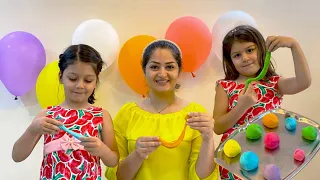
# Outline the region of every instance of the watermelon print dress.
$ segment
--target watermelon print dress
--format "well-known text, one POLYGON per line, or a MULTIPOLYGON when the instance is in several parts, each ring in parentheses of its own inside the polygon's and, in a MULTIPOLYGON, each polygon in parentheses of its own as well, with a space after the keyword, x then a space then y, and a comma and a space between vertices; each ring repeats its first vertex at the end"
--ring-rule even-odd
MULTIPOLYGON (((258 101, 253 107, 249 108, 246 112, 238 121, 234 126, 224 133, 221 139, 221 143, 225 141, 233 131, 237 129, 240 126, 251 120, 254 117, 264 112, 275 108, 279 108, 282 101, 282 96, 278 92, 278 83, 280 76, 273 76, 267 81, 258 81, 254 87, 255 93, 256 91, 258 97, 258 101)), ((244 84, 239 83, 234 81, 226 80, 219 80, 216 85, 221 85, 224 90, 227 94, 228 98, 228 112, 237 105, 238 98, 240 93, 244 88, 244 84)), ((219 168, 220 172, 221 180, 236 180, 240 178, 231 173, 226 169, 220 166, 219 168)))
MULTIPOLYGON (((101 180, 101 172, 100 157, 90 155, 80 144, 80 141, 74 138, 69 134, 64 131, 60 130, 58 134, 53 135, 49 134, 44 135, 44 155, 40 171, 40 180, 101 180)), ((50 118, 60 120, 69 129, 88 137, 97 137, 101 138, 102 125, 103 119, 102 108, 92 107, 86 109, 80 110, 67 109, 60 106, 47 107, 47 117, 50 118)))

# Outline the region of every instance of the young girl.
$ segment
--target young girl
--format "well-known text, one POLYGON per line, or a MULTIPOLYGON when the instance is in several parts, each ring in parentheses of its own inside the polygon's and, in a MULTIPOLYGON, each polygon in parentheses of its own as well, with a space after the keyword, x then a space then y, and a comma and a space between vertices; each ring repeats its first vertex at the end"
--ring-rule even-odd
POLYGON ((15 162, 20 162, 26 159, 31 153, 42 135, 44 135, 44 154, 40 172, 40 180, 59 179, 59 180, 74 179, 79 179, 94 180, 101 179, 101 173, 100 158, 106 166, 114 167, 118 164, 118 158, 117 147, 114 135, 112 120, 107 111, 92 105, 95 99, 94 94, 98 81, 98 76, 102 68, 103 62, 98 52, 88 45, 73 45, 66 49, 64 53, 60 55, 59 65, 60 71, 59 77, 61 82, 64 86, 65 94, 65 100, 61 105, 49 107, 39 113, 24 133, 15 143, 12 152, 12 157, 15 162), (59 129, 59 125, 65 125, 67 128, 84 136, 79 141, 66 132, 59 129))
MULTIPOLYGON (((311 83, 311 78, 308 66, 304 55, 298 42, 292 38, 279 36, 271 36, 267 38, 266 43, 260 32, 250 26, 239 26, 229 32, 224 39, 223 44, 223 65, 225 73, 225 79, 217 81, 214 111, 213 116, 215 120, 214 130, 216 134, 223 134, 221 142, 225 141, 232 132, 238 127, 249 121, 255 116, 265 111, 280 107, 283 95, 290 94, 296 94, 308 88, 311 83), (266 51, 272 52, 281 47, 286 47, 291 49, 294 62, 295 72, 295 77, 289 78, 279 77, 275 72, 272 62, 264 79, 260 81, 251 83, 246 91, 244 91, 244 83, 248 78, 255 77, 261 72, 266 54, 266 51)), ((221 179, 237 179, 239 178, 229 172, 220 166, 221 179)))

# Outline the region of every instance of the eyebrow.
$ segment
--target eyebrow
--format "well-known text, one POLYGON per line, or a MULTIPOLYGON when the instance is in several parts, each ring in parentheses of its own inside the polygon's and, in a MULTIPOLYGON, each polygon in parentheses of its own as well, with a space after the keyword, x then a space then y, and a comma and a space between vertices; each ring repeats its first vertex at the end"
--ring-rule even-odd
MULTIPOLYGON (((255 45, 252 45, 248 46, 246 49, 245 47, 246 50, 250 48, 257 46, 255 45)), ((231 53, 231 55, 233 55, 238 53, 240 52, 235 52, 231 53)))
MULTIPOLYGON (((75 76, 79 75, 73 72, 69 72, 68 75, 77 75, 75 76)), ((95 75, 87 75, 84 77, 95 77, 95 75)))
MULTIPOLYGON (((161 64, 158 62, 154 61, 150 61, 150 63, 161 64)), ((164 64, 172 64, 176 62, 173 61, 171 62, 167 62, 164 64)))

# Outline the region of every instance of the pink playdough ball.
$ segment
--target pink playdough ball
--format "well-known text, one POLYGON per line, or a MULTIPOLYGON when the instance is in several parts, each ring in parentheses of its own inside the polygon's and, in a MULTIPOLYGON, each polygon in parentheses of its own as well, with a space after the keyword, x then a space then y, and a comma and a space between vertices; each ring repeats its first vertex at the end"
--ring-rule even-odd
POLYGON ((280 142, 280 138, 277 134, 273 132, 269 132, 265 137, 264 140, 265 146, 269 149, 274 149, 278 147, 280 142))

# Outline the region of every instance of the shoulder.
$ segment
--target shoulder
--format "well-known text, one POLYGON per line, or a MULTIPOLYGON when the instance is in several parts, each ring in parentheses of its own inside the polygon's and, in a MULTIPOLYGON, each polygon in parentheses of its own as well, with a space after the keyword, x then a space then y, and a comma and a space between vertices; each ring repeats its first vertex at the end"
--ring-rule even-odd
POLYGON ((114 123, 125 122, 126 122, 131 118, 131 114, 135 111, 137 111, 138 107, 136 103, 134 102, 128 102, 121 106, 121 108, 119 110, 116 114, 114 119, 114 123))
POLYGON ((189 108, 188 111, 193 112, 207 112, 206 108, 200 104, 195 102, 190 102, 188 106, 185 108, 189 108))
POLYGON ((232 80, 229 80, 221 79, 217 81, 216 82, 216 87, 218 88, 219 86, 224 89, 227 89, 231 87, 232 86, 236 86, 237 84, 237 82, 232 80))
POLYGON ((135 102, 128 102, 126 103, 122 106, 121 107, 118 112, 117 114, 119 114, 128 113, 128 112, 136 110, 138 106, 137 105, 135 102))
POLYGON ((272 83, 277 83, 281 77, 282 76, 276 75, 273 76, 272 75, 268 81, 272 83))

